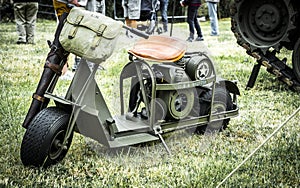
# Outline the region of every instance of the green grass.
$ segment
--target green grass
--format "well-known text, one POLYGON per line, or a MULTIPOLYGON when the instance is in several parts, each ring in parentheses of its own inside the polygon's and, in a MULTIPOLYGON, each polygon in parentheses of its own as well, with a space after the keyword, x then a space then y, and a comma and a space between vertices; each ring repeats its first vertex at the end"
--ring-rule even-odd
MULTIPOLYGON (((223 132, 213 136, 189 135, 185 132, 177 132, 171 134, 165 139, 172 153, 172 157, 168 155, 161 144, 149 144, 145 146, 136 146, 110 150, 76 133, 70 149, 64 160, 58 164, 47 169, 31 168, 23 166, 20 160, 20 146, 25 130, 21 126, 31 101, 31 96, 36 88, 48 50, 46 40, 52 40, 56 24, 54 21, 38 20, 37 28, 36 45, 15 45, 17 37, 14 23, 0 24, 0 135, 0 185, 11 187, 153 187, 215 187, 220 182, 278 126, 299 106, 299 94, 289 90, 262 67, 254 89, 244 90, 255 60, 246 55, 245 51, 237 45, 234 37, 230 30, 230 20, 226 19, 220 22, 221 35, 217 38, 209 36, 209 22, 201 23, 205 39, 204 43, 212 53, 218 72, 224 79, 237 80, 241 93, 239 99, 240 115, 230 121, 229 128, 223 132)), ((297 187, 300 183, 300 159, 299 115, 293 119, 274 137, 221 186, 224 187, 297 187)), ((118 93, 115 88, 118 84, 109 80, 118 73, 127 60, 126 48, 117 49, 113 57, 106 62, 101 82, 105 83, 104 94, 111 97, 108 101, 114 101, 112 94, 118 93)), ((181 28, 184 32, 188 31, 186 22, 173 26, 177 28, 181 28)), ((63 82, 58 85, 58 91, 63 93, 63 88, 68 82, 63 82)), ((281 56, 291 56, 287 51, 281 56)))

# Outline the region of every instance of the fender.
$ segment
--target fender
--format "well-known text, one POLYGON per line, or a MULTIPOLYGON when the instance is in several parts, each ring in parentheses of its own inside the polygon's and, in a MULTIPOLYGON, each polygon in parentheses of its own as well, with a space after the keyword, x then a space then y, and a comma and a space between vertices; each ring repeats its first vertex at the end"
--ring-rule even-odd
POLYGON ((231 81, 219 78, 218 80, 217 78, 217 82, 216 84, 218 85, 225 86, 228 91, 233 94, 238 95, 240 96, 240 92, 238 87, 237 86, 237 81, 231 81))

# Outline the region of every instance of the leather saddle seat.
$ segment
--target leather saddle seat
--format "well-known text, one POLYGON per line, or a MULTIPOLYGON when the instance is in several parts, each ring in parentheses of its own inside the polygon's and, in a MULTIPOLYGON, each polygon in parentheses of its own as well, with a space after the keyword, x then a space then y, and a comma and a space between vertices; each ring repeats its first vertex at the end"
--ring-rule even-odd
POLYGON ((149 36, 149 38, 147 39, 142 39, 138 41, 134 44, 133 48, 128 51, 128 53, 133 55, 138 58, 152 61, 163 62, 173 62, 177 61, 183 57, 186 51, 187 47, 186 42, 182 40, 173 37, 165 36, 149 36))

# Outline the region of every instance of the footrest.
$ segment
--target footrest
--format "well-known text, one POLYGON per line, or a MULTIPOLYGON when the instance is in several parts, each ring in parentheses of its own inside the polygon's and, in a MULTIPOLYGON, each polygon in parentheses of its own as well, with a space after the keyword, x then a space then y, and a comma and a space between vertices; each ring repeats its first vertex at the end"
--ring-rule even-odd
POLYGON ((112 148, 128 146, 141 143, 153 141, 158 140, 159 138, 150 134, 146 133, 139 133, 137 134, 136 134, 125 136, 115 138, 113 141, 109 141, 109 146, 112 148))

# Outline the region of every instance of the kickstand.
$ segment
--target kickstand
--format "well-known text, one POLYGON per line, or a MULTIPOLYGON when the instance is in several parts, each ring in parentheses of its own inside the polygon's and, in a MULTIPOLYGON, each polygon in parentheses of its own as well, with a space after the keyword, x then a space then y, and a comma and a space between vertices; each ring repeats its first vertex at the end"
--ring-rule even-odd
POLYGON ((160 139, 168 154, 171 155, 171 151, 170 150, 166 144, 162 136, 160 136, 162 135, 158 133, 157 135, 159 136, 159 140, 160 139))
POLYGON ((247 84, 246 89, 248 89, 253 88, 259 73, 260 68, 262 64, 260 63, 256 64, 255 64, 253 68, 247 84))

